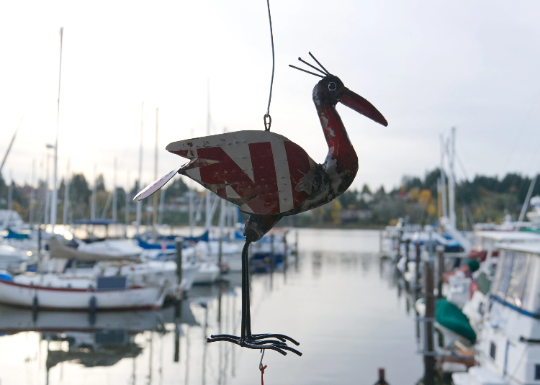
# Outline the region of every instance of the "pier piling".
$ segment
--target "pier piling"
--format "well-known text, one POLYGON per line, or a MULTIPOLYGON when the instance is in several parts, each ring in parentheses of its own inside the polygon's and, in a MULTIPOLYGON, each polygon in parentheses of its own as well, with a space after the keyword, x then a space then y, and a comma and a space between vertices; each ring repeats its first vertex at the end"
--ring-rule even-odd
POLYGON ((180 238, 176 238, 176 258, 177 266, 176 270, 177 280, 178 293, 177 294, 180 299, 183 295, 182 291, 181 293, 182 275, 182 258, 183 238, 178 237, 180 238))
POLYGON ((182 300, 177 299, 174 304, 175 308, 175 316, 174 321, 175 325, 174 350, 174 355, 173 362, 180 362, 180 339, 181 335, 180 331, 181 327, 181 314, 182 300))
POLYGON ((222 262, 223 256, 222 258, 223 252, 223 236, 221 233, 219 240, 219 244, 218 261, 218 265, 221 275, 222 269, 222 262))
POLYGON ((425 333, 424 337, 425 343, 424 351, 425 351, 424 359, 425 367, 424 384, 427 385, 434 384, 435 376, 435 357, 433 353, 434 351, 434 330, 433 323, 435 316, 434 278, 434 271, 431 260, 424 263, 424 294, 426 310, 425 311, 425 333))
POLYGON ((379 378, 377 382, 373 385, 390 385, 386 382, 385 377, 385 369, 383 368, 379 368, 379 378))
POLYGON ((416 292, 418 289, 420 280, 419 278, 420 274, 421 254, 420 242, 418 241, 415 245, 415 264, 416 262, 415 271, 415 280, 414 284, 415 290, 416 292))
POLYGON ((270 234, 270 269, 272 274, 275 268, 275 261, 274 242, 274 234, 270 234))
POLYGON ((442 298, 442 290, 444 278, 444 246, 439 245, 436 249, 438 261, 437 260, 438 268, 438 298, 442 298))
POLYGON ((405 256, 406 262, 405 267, 405 271, 408 271, 408 265, 410 260, 409 255, 410 247, 410 243, 411 241, 409 239, 405 241, 405 256))

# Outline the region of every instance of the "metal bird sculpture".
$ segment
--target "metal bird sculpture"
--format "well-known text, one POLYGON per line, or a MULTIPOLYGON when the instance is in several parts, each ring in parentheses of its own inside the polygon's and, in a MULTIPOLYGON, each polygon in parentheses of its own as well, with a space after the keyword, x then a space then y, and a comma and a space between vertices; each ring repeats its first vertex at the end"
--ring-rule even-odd
POLYGON ((289 351, 302 355, 299 351, 287 345, 287 341, 299 345, 294 339, 282 334, 252 334, 251 327, 248 258, 248 246, 262 237, 284 216, 297 214, 326 204, 345 192, 354 180, 358 170, 358 158, 335 106, 339 102, 387 127, 387 122, 383 116, 370 102, 346 88, 341 80, 327 71, 310 53, 319 67, 314 66, 299 58, 303 62, 319 73, 315 73, 290 65, 292 67, 322 78, 313 89, 313 99, 329 149, 325 162, 321 164, 315 163, 301 147, 283 136, 267 131, 239 131, 170 143, 166 148, 170 152, 189 159, 188 163, 172 171, 140 192, 134 199, 140 200, 148 197, 165 185, 176 173, 189 177, 220 197, 237 205, 242 212, 249 214, 244 231, 246 239, 242 254, 242 308, 241 335, 212 335, 206 342, 227 341, 251 349, 272 349, 284 355, 289 351))

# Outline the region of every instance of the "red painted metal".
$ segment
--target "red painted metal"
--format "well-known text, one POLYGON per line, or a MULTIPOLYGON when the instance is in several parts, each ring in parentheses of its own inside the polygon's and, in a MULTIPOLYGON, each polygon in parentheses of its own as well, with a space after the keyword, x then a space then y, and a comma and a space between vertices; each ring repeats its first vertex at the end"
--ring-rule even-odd
POLYGON ((315 169, 316 165, 302 148, 281 135, 266 131, 242 131, 171 143, 166 150, 192 160, 178 172, 196 181, 219 196, 238 205, 241 211, 251 214, 266 215, 274 215, 287 213, 307 199, 307 194, 296 189, 302 179, 310 170, 315 169))
POLYGON ((249 214, 286 216, 306 211, 329 202, 346 191, 354 179, 358 169, 358 159, 344 126, 335 108, 336 103, 340 102, 379 123, 388 125, 381 113, 365 99, 346 88, 337 76, 327 75, 313 89, 313 98, 329 150, 325 162, 318 166, 300 146, 281 135, 267 131, 240 131, 170 143, 166 150, 190 160, 187 164, 171 172, 145 189, 138 195, 137 199, 144 199, 160 189, 176 173, 187 176, 223 198, 239 206, 241 211, 249 214))

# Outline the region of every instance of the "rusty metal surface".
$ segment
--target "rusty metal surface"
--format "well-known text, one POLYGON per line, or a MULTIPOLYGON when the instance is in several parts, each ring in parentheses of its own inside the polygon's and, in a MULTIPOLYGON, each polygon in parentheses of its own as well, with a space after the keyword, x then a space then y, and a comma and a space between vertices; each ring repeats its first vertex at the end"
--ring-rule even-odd
MULTIPOLYGON (((346 191, 353 181, 358 170, 358 158, 335 106, 339 102, 383 125, 387 125, 386 119, 368 101, 346 88, 338 77, 331 75, 327 75, 317 83, 313 90, 313 99, 329 149, 325 162, 317 165, 309 156, 302 147, 281 135, 266 131, 240 131, 169 143, 167 150, 191 161, 176 170, 179 174, 187 176, 223 198, 239 206, 242 212, 250 214, 280 216, 292 215, 309 210, 327 203, 346 191)), ((138 195, 137 199, 144 199, 160 189, 174 174, 175 170, 149 186, 138 195)))
POLYGON ((302 148, 281 135, 267 131, 240 131, 170 143, 166 150, 191 160, 178 172, 189 177, 221 197, 239 206, 241 211, 250 214, 269 215, 282 214, 290 211, 302 203, 308 195, 295 189, 304 176, 316 167, 315 163, 302 148))

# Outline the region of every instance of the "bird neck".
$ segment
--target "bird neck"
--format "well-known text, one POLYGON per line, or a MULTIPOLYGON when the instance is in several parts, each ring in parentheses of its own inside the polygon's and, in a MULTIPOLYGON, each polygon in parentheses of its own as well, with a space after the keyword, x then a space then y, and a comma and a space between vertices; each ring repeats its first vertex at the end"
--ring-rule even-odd
POLYGON ((334 192, 341 195, 350 185, 354 179, 358 170, 358 157, 351 143, 342 121, 334 105, 331 103, 314 99, 315 104, 323 131, 329 150, 323 167, 329 176, 334 179, 333 183, 334 192))

